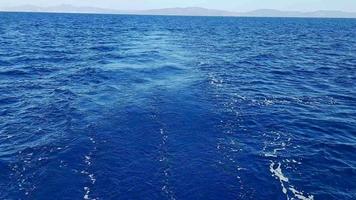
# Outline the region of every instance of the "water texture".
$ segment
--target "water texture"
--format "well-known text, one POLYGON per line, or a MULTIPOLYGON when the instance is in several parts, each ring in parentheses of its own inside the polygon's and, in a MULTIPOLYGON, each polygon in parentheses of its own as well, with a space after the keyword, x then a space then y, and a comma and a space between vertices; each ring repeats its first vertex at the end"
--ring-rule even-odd
POLYGON ((356 20, 346 19, 230 18, 98 15, 1 13, 0 18, 0 199, 98 199, 130 199, 207 200, 211 199, 296 200, 352 200, 356 199, 356 20))

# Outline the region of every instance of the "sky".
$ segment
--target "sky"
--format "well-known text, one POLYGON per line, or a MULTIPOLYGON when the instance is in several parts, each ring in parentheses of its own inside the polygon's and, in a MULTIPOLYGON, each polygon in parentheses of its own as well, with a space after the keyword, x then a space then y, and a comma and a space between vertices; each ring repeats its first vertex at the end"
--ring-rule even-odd
POLYGON ((214 9, 220 9, 232 11, 249 11, 259 9, 273 9, 284 10, 305 11, 328 10, 335 10, 356 12, 356 0, 0 0, 0 7, 9 7, 23 5, 52 6, 64 4, 68 4, 76 6, 85 6, 107 8, 122 10, 138 10, 173 7, 190 7, 192 6, 209 8, 214 9))

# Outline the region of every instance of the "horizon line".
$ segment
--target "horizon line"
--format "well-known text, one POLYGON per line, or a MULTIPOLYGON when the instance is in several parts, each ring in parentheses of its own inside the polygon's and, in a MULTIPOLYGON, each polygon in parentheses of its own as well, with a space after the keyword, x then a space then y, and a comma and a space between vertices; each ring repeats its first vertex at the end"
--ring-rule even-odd
POLYGON ((157 10, 172 9, 185 9, 194 8, 210 10, 229 12, 236 13, 247 13, 257 11, 264 11, 262 10, 269 11, 291 12, 308 13, 310 13, 323 11, 336 12, 341 12, 345 13, 356 14, 356 10, 354 11, 349 11, 333 9, 321 9, 305 11, 301 10, 278 9, 272 8, 261 8, 242 11, 236 11, 224 9, 218 9, 200 6, 183 6, 165 7, 161 8, 139 9, 119 9, 115 8, 90 6, 91 5, 85 6, 78 6, 70 4, 59 4, 48 6, 42 6, 31 4, 21 4, 23 5, 11 6, 0 6, 0 11, 3 9, 10 9, 28 6, 40 8, 54 8, 62 6, 66 6, 74 8, 89 8, 106 10, 119 11, 138 11, 136 12, 145 11, 157 10))
POLYGON ((196 6, 180 7, 172 7, 151 9, 129 10, 122 10, 88 6, 74 6, 70 4, 62 4, 51 6, 39 6, 28 4, 9 7, 0 7, 0 12, 14 12, 37 13, 48 13, 89 14, 110 14, 133 15, 151 15, 174 16, 211 16, 234 17, 277 17, 300 18, 356 18, 356 12, 337 10, 322 10, 308 11, 288 10, 268 9, 270 8, 252 10, 243 12, 231 11, 220 9, 214 9, 196 6))

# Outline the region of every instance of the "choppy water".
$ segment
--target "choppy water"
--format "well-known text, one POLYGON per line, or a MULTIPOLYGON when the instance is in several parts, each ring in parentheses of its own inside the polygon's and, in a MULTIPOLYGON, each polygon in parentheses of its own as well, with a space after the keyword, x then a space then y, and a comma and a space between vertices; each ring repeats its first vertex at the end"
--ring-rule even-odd
POLYGON ((356 199, 356 20, 344 19, 299 19, 135 16, 2 13, 0 17, 0 199, 205 199, 278 199, 301 200, 356 199))

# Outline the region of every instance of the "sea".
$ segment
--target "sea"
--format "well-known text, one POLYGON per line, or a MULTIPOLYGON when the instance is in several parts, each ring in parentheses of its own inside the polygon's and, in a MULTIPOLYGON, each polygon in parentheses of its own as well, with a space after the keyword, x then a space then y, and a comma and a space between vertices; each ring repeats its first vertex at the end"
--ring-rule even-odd
POLYGON ((25 13, 0 13, 0 199, 9 200, 134 200, 356 200, 356 19, 200 17, 25 13))

